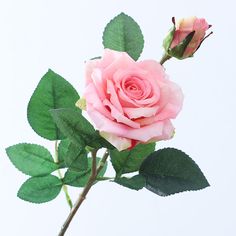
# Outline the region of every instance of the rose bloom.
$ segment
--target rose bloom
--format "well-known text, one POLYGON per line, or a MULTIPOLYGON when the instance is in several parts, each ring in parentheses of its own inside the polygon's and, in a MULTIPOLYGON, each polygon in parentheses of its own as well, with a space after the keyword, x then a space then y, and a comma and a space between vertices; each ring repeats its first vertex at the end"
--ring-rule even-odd
POLYGON ((162 66, 157 62, 153 60, 148 60, 137 62, 132 59, 127 53, 105 49, 102 59, 91 60, 86 63, 86 86, 84 96, 86 100, 86 108, 88 115, 102 136, 120 151, 125 149, 134 147, 137 143, 146 143, 169 139, 173 136, 174 128, 170 120, 176 117, 181 109, 183 100, 183 95, 181 89, 174 83, 168 79, 162 66))
POLYGON ((175 26, 176 28, 172 42, 170 47, 173 48, 182 42, 187 36, 189 34, 194 31, 195 31, 194 35, 192 39, 185 50, 183 57, 184 58, 191 56, 198 48, 204 38, 207 29, 211 26, 207 23, 205 19, 201 18, 193 17, 188 17, 190 18, 185 18, 181 19, 177 22, 175 26))

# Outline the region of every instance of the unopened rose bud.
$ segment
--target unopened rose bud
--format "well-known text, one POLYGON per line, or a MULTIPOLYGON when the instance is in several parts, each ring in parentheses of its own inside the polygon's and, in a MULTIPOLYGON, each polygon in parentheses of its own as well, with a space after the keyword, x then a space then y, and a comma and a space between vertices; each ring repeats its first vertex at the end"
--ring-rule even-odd
POLYGON ((201 18, 193 17, 188 17, 190 18, 185 18, 181 19, 177 22, 175 22, 175 18, 172 18, 172 20, 174 25, 164 40, 163 44, 166 54, 172 57, 175 57, 179 59, 184 59, 193 56, 193 54, 197 51, 204 39, 208 37, 212 32, 206 36, 205 37, 206 31, 212 26, 207 23, 205 19, 201 18))

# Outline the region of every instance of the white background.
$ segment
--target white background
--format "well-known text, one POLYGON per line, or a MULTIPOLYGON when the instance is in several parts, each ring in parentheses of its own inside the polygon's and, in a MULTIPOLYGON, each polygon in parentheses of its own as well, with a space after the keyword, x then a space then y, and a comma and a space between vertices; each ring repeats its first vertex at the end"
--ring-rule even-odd
MULTIPOLYGON (((158 196, 146 190, 136 192, 111 183, 100 183, 93 188, 68 231, 67 236, 96 236, 145 235, 168 236, 198 236, 202 235, 231 236, 236 235, 235 223, 236 219, 236 161, 235 148, 236 142, 235 111, 236 105, 235 58, 234 60, 236 33, 234 0, 214 1, 201 0, 195 1, 169 1, 147 0, 143 1, 113 0, 86 1, 70 0, 65 1, 55 0, 42 0, 36 1, 28 0, 0 0, 0 104, 1 110, 0 121, 0 235, 9 236, 55 236, 69 212, 62 192, 54 201, 45 204, 37 205, 22 201, 16 197, 17 190, 27 177, 15 169, 8 159, 4 149, 9 146, 21 142, 41 143, 53 151, 53 144, 37 136, 28 125, 26 117, 26 109, 28 101, 41 76, 50 68, 63 76, 82 93, 84 85, 84 60, 103 54, 101 39, 103 29, 111 18, 123 11, 133 17, 141 26, 146 42, 144 51, 140 59, 160 59, 162 52, 161 44, 164 36, 170 27, 172 16, 181 17, 194 15, 206 18, 215 33, 204 43, 193 59, 178 61, 173 59, 165 64, 169 77, 181 86, 185 95, 184 109, 174 122, 176 129, 176 137, 172 140, 160 143, 159 147, 170 146, 184 150, 196 161, 210 182, 211 187, 197 192, 188 192, 164 198, 158 196)), ((80 189, 70 188, 70 192, 74 201, 79 195, 80 189)))

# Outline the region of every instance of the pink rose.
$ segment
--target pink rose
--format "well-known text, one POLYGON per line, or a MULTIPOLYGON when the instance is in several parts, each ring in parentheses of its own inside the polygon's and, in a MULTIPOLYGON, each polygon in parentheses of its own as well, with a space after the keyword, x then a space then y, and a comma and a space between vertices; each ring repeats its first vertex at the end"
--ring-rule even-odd
POLYGON ((169 47, 173 48, 181 43, 191 32, 195 31, 194 35, 190 42, 185 50, 182 58, 185 58, 193 55, 193 53, 197 50, 204 38, 206 31, 207 30, 208 30, 210 26, 206 21, 206 20, 202 18, 192 17, 188 17, 190 18, 185 18, 181 19, 176 23, 175 27, 176 27, 172 41, 171 46, 169 47))
POLYGON ((105 49, 103 57, 99 59, 88 61, 86 65, 86 86, 84 96, 86 100, 86 109, 90 118, 100 132, 100 134, 120 151, 125 149, 134 147, 138 143, 146 143, 169 139, 173 136, 174 128, 170 120, 176 117, 181 109, 183 100, 183 95, 181 89, 174 83, 168 79, 162 66, 157 62, 153 60, 147 60, 139 62, 134 61, 127 53, 105 49))

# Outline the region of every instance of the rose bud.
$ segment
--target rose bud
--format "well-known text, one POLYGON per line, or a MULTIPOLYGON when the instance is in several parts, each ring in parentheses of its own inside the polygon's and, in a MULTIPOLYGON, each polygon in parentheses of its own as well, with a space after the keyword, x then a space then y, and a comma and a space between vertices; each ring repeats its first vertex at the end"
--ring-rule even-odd
POLYGON ((114 51, 106 48, 101 59, 90 60, 86 64, 86 86, 84 96, 86 100, 86 110, 89 117, 102 137, 116 147, 119 151, 132 148, 139 143, 146 143, 169 139, 173 137, 174 129, 171 120, 175 118, 181 109, 183 101, 183 96, 181 88, 169 79, 160 63, 153 60, 146 60, 138 62, 133 60, 127 53, 114 51))
POLYGON ((166 53, 169 57, 175 57, 179 59, 184 59, 190 57, 192 57, 195 52, 197 51, 201 44, 212 32, 211 32, 206 36, 205 37, 206 31, 212 26, 207 23, 205 19, 201 18, 193 17, 185 18, 181 19, 177 22, 175 22, 175 18, 173 16, 172 21, 174 25, 164 40, 163 45, 164 48, 166 53))

